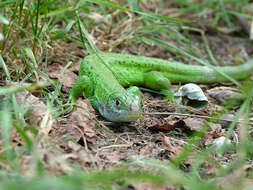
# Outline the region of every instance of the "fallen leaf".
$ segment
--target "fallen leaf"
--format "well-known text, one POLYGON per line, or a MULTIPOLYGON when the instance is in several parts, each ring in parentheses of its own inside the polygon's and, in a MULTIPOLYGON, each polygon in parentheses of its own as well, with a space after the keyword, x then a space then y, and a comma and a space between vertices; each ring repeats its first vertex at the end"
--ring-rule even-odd
POLYGON ((64 71, 65 72, 61 75, 62 70, 63 72, 64 67, 58 64, 53 64, 48 67, 48 76, 53 79, 59 79, 65 87, 69 87, 70 88, 74 85, 78 78, 78 77, 75 73, 68 69, 64 71))
POLYGON ((166 123, 162 125, 158 124, 154 126, 147 128, 150 130, 158 131, 162 132, 166 132, 170 131, 175 128, 173 124, 172 126, 170 123, 166 123))
POLYGON ((55 138, 59 139, 64 145, 62 146, 66 146, 65 143, 69 141, 71 141, 92 149, 90 144, 94 145, 96 141, 95 120, 94 110, 90 104, 89 100, 84 100, 80 98, 81 99, 78 99, 76 104, 79 106, 73 111, 72 112, 68 118, 68 122, 56 127, 52 130, 51 131, 50 135, 55 138))
POLYGON ((192 131, 198 131, 202 130, 203 126, 204 126, 205 120, 200 118, 189 118, 182 120, 184 121, 187 128, 192 131))
POLYGON ((120 150, 115 150, 117 151, 114 151, 109 154, 104 154, 104 157, 111 163, 117 164, 121 161, 126 159, 125 155, 122 154, 118 151, 120 150))
POLYGON ((139 153, 140 155, 147 156, 155 156, 156 153, 155 153, 157 146, 156 148, 156 144, 151 142, 152 143, 148 143, 144 146, 140 148, 139 153))
POLYGON ((230 34, 236 31, 235 30, 234 28, 222 27, 217 27, 217 30, 222 33, 226 34, 230 34))
POLYGON ((208 123, 212 130, 213 131, 208 132, 207 135, 209 135, 215 138, 224 137, 226 136, 226 130, 222 128, 221 124, 217 124, 211 123, 210 122, 208 123))
POLYGON ((164 146, 165 149, 169 151, 169 158, 173 159, 174 158, 182 152, 182 148, 179 146, 174 146, 172 145, 170 140, 169 137, 166 136, 162 133, 160 133, 160 134, 162 138, 162 142, 164 146))
POLYGON ((81 166, 86 167, 90 167, 95 165, 96 162, 97 164, 97 160, 95 156, 96 155, 93 155, 91 151, 85 150, 84 150, 82 146, 71 141, 70 140, 67 144, 68 148, 71 150, 71 154, 70 158, 71 158, 78 161, 79 162, 81 166))
POLYGON ((216 138, 222 137, 226 136, 226 133, 225 132, 219 133, 216 131, 210 131, 212 132, 208 132, 208 136, 209 135, 216 138))
POLYGON ((215 87, 215 88, 208 90, 207 93, 208 93, 210 97, 214 98, 217 102, 217 103, 222 104, 226 103, 228 100, 235 99, 243 100, 244 99, 244 95, 238 92, 238 90, 230 87, 215 87))
POLYGON ((85 99, 87 100, 78 99, 76 103, 76 104, 78 107, 77 109, 70 114, 69 121, 70 121, 77 126, 81 128, 82 128, 82 132, 87 136, 90 137, 94 137, 95 135, 95 122, 94 120, 95 116, 95 112, 90 103, 89 100, 85 99))
POLYGON ((62 124, 64 125, 57 126, 57 127, 52 129, 50 133, 50 135, 51 137, 63 140, 65 143, 65 141, 69 141, 78 142, 82 137, 84 135, 82 130, 75 125, 73 124, 62 124))

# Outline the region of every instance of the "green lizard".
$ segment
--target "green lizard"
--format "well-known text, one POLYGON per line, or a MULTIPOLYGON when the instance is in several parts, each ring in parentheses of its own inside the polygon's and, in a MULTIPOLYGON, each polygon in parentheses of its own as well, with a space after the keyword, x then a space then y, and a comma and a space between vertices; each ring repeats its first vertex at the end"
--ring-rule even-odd
POLYGON ((142 109, 141 92, 137 86, 143 86, 151 89, 160 91, 169 96, 173 93, 171 89, 171 83, 186 83, 190 82, 197 83, 207 83, 224 82, 229 80, 221 74, 219 72, 223 72, 233 78, 239 80, 247 78, 253 71, 253 60, 239 66, 214 67, 218 72, 205 66, 196 66, 183 64, 175 62, 171 62, 155 58, 151 58, 142 56, 137 56, 124 54, 108 53, 102 53, 98 55, 93 54, 86 57, 81 64, 79 72, 79 78, 71 90, 70 96, 73 102, 76 102, 77 98, 82 95, 85 97, 90 99, 93 107, 98 110, 103 117, 111 121, 118 122, 127 122, 137 120, 141 115, 142 109), (130 87, 127 89, 124 87, 130 87))

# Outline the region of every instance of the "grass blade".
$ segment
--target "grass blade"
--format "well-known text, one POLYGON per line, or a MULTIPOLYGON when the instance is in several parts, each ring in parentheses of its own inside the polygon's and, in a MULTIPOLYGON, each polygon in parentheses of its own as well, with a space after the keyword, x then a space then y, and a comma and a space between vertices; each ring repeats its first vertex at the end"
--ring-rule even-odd
POLYGON ((71 20, 70 23, 69 22, 65 29, 57 31, 55 35, 49 39, 54 40, 55 40, 65 37, 66 34, 70 31, 72 27, 75 22, 74 20, 71 20))
POLYGON ((8 80, 11 81, 10 73, 9 72, 7 66, 4 61, 0 53, 0 63, 6 75, 8 80))
POLYGON ((185 20, 173 18, 165 16, 163 16, 155 14, 146 13, 139 11, 130 9, 114 4, 107 1, 99 0, 87 0, 88 2, 93 3, 99 4, 102 5, 116 9, 128 12, 135 13, 148 17, 154 19, 158 19, 160 20, 173 22, 180 23, 189 23, 193 21, 191 21, 185 20))
POLYGON ((62 14, 69 11, 73 11, 74 9, 72 6, 71 7, 61 8, 63 9, 58 9, 54 11, 48 12, 50 13, 40 15, 39 18, 46 18, 52 16, 56 16, 60 14, 62 14))
POLYGON ((10 23, 8 19, 0 14, 0 23, 4 24, 9 25, 9 23, 10 23))

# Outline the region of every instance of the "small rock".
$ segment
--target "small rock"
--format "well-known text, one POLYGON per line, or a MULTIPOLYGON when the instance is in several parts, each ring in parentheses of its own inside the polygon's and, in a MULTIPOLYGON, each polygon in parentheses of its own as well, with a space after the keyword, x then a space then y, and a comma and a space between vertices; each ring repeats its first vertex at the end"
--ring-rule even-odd
POLYGON ((191 83, 181 86, 177 93, 175 93, 174 98, 176 103, 180 105, 183 105, 190 106, 196 109, 200 110, 204 109, 207 105, 208 104, 208 100, 207 98, 200 87, 198 85, 191 83))
POLYGON ((208 122, 209 125, 212 130, 213 131, 217 131, 218 132, 222 131, 222 127, 221 124, 208 122))
POLYGON ((186 127, 190 129, 192 131, 198 131, 202 130, 203 126, 204 126, 205 120, 200 118, 188 118, 183 120, 185 123, 186 127))
POLYGON ((223 104, 227 102, 228 100, 235 99, 244 99, 244 95, 238 92, 236 92, 236 89, 234 89, 226 87, 217 87, 212 89, 211 89, 207 91, 210 97, 214 98, 219 104, 223 104))
POLYGON ((230 121, 234 120, 234 116, 235 118, 234 114, 225 114, 221 116, 221 119, 219 123, 220 123, 223 128, 225 128, 230 127, 228 126, 232 123, 229 121, 224 121, 227 120, 232 120, 230 121))
POLYGON ((226 137, 222 136, 223 137, 220 137, 214 140, 213 143, 213 144, 216 148, 216 150, 220 150, 225 143, 225 141, 227 145, 230 145, 231 144, 231 140, 229 139, 226 140, 226 137))

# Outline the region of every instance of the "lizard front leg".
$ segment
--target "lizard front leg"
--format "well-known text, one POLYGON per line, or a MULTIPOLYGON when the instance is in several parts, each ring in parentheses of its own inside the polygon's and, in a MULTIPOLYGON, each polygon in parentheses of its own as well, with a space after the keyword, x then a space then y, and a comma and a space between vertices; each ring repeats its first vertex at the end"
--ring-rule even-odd
POLYGON ((70 97, 73 103, 75 103, 79 96, 80 97, 82 95, 86 98, 93 96, 93 86, 91 81, 88 76, 84 75, 83 75, 79 77, 79 78, 72 88, 70 93, 70 97))
POLYGON ((134 110, 136 110, 136 107, 138 107, 140 112, 141 114, 139 114, 142 119, 142 113, 141 112, 143 111, 142 108, 142 97, 140 89, 136 86, 133 86, 129 87, 127 90, 126 88, 127 93, 128 93, 134 96, 135 97, 134 100, 135 103, 131 105, 133 106, 131 108, 134 110))
POLYGON ((152 71, 144 73, 144 86, 155 90, 159 90, 162 94, 164 94, 168 100, 173 101, 174 91, 172 90, 170 81, 160 72, 156 71, 152 71))
POLYGON ((142 98, 140 89, 136 86, 132 86, 128 88, 127 91, 129 93, 135 95, 138 99, 138 104, 141 108, 142 106, 142 98))
POLYGON ((136 86, 132 86, 128 88, 127 91, 128 92, 135 95, 141 100, 142 99, 141 94, 141 93, 140 89, 136 86))

